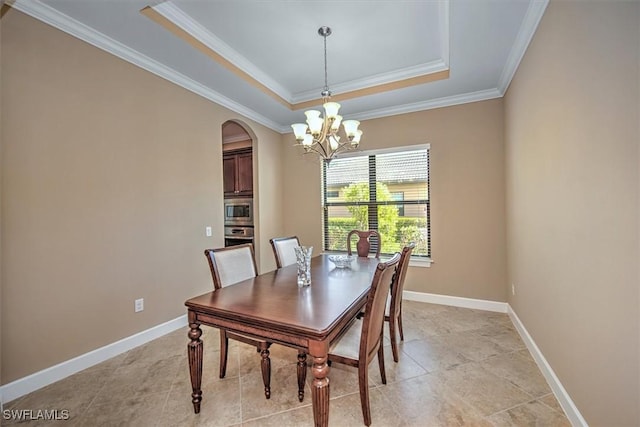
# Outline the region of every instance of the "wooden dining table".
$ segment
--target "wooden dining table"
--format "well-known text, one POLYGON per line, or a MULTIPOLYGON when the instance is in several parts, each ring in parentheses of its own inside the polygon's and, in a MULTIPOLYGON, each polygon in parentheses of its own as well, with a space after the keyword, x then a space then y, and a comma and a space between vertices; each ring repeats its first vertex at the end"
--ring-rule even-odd
POLYGON ((192 401, 195 413, 199 413, 202 402, 203 343, 201 325, 206 325, 305 350, 311 358, 313 379, 311 388, 313 412, 315 426, 327 426, 329 418, 329 368, 327 361, 330 344, 364 307, 373 276, 379 260, 374 258, 356 257, 349 268, 336 268, 325 253, 312 258, 311 265, 311 286, 301 287, 297 286, 297 266, 293 265, 259 275, 253 278, 187 300, 189 330, 188 357, 192 388, 192 401))

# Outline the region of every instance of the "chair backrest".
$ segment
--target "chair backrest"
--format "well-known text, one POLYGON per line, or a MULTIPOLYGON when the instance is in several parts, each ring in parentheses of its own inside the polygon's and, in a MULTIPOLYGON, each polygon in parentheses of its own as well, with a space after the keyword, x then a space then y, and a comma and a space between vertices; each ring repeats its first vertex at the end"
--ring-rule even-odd
POLYGON ((411 255, 412 252, 415 247, 415 243, 412 242, 405 246, 401 252, 401 256, 392 280, 391 287, 391 298, 390 311, 389 315, 391 316, 395 315, 397 317, 400 311, 401 305, 402 294, 404 286, 404 282, 408 268, 411 255))
POLYGON ((247 243, 245 244, 215 249, 206 249, 204 252, 209 264, 215 289, 219 289, 256 276, 257 274, 253 244, 247 243))
POLYGON ((374 247, 376 248, 375 255, 376 259, 380 256, 380 252, 382 244, 380 235, 377 231, 373 230, 359 231, 361 230, 351 230, 347 236, 347 251, 350 256, 352 253, 351 244, 352 236, 356 235, 358 236, 358 240, 356 244, 356 250, 359 257, 367 257, 371 251, 372 244, 370 240, 372 236, 376 241, 374 247))
POLYGON ((366 305, 363 320, 359 354, 360 361, 368 361, 372 359, 381 343, 386 304, 392 279, 396 266, 400 260, 400 253, 396 253, 391 259, 386 262, 379 262, 373 278, 366 305))
POLYGON ((294 248, 301 245, 297 236, 291 236, 291 237, 271 238, 270 242, 272 246, 277 266, 279 268, 294 264, 297 262, 296 256, 294 248))

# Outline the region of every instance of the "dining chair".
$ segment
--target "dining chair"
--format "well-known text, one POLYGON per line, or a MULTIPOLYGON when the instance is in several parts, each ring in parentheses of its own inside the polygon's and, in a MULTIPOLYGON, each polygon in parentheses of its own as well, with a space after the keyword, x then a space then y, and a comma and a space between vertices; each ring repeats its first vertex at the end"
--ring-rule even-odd
POLYGON ((297 262, 294 248, 300 245, 299 239, 295 236, 288 237, 272 238, 270 241, 275 257, 277 268, 281 268, 290 265, 294 264, 297 262))
POLYGON ((399 359, 398 354, 398 345, 396 339, 396 328, 399 332, 400 340, 404 341, 402 322, 402 297, 405 279, 412 251, 415 247, 415 243, 411 242, 402 249, 401 256, 392 280, 390 294, 385 312, 385 321, 389 322, 389 328, 393 359, 397 363, 399 359))
POLYGON ((368 257, 371 250, 372 246, 376 248, 375 257, 379 259, 382 244, 380 234, 375 230, 368 230, 364 231, 356 230, 351 230, 347 236, 347 251, 350 256, 352 252, 351 246, 352 242, 352 236, 357 235, 358 239, 356 246, 357 255, 360 257, 368 257), (371 238, 375 238, 375 245, 372 245, 371 238))
MULTIPOLYGON (((231 285, 256 276, 257 272, 253 244, 247 243, 239 245, 215 249, 205 249, 204 253, 208 261, 212 276, 215 291, 231 285)), ((269 352, 270 342, 220 329, 220 366, 219 377, 224 378, 226 374, 226 368, 228 356, 228 339, 230 338, 256 347, 261 356, 261 368, 266 398, 270 399, 270 376, 271 366, 269 352)))
MULTIPOLYGON (((276 263, 278 269, 284 267, 294 264, 297 262, 296 256, 294 248, 301 245, 297 236, 273 238, 270 241, 275 257, 276 263)), ((307 367, 307 356, 305 351, 299 349, 298 352, 297 373, 298 385, 298 397, 300 402, 302 402, 304 398, 304 389, 306 381, 307 367)))
POLYGON ((373 358, 377 354, 382 383, 386 385, 386 375, 384 365, 383 340, 383 330, 386 302, 389 292, 395 265, 399 263, 401 255, 397 252, 388 262, 379 262, 373 277, 365 308, 365 312, 362 318, 351 323, 347 330, 331 345, 328 357, 329 362, 335 362, 358 368, 360 398, 362 411, 365 425, 369 426, 371 422, 368 380, 368 367, 373 358), (359 347, 352 345, 359 340, 359 347))

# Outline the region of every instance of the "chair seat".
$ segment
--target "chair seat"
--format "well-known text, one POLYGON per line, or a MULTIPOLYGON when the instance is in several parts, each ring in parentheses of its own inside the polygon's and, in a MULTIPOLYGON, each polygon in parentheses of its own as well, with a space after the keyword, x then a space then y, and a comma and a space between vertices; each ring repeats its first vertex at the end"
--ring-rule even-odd
POLYGON ((359 349, 361 337, 362 326, 362 322, 356 319, 342 336, 332 344, 329 353, 346 358, 357 359, 359 358, 359 349))

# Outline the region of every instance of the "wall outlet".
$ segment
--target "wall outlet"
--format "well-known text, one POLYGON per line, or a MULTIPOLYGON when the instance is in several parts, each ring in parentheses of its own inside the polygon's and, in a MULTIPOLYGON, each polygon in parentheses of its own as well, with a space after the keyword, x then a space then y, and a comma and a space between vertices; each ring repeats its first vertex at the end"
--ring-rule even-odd
POLYGON ((212 235, 212 228, 211 226, 207 226, 205 230, 205 233, 207 237, 211 237, 212 235))
POLYGON ((515 285, 513 282, 511 285, 512 295, 515 295, 516 291, 515 290, 515 285))
POLYGON ((136 299, 134 303, 134 311, 136 312, 140 312, 144 310, 144 299, 142 298, 140 299, 136 299))

